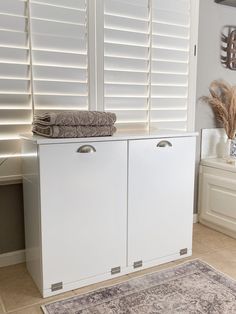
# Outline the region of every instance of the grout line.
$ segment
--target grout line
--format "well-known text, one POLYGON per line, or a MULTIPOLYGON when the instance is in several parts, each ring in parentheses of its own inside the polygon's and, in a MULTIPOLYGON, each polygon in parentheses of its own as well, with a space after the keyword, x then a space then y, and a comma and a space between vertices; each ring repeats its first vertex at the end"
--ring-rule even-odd
POLYGON ((1 296, 0 297, 0 305, 2 308, 5 314, 6 312, 7 314, 7 311, 1 296))

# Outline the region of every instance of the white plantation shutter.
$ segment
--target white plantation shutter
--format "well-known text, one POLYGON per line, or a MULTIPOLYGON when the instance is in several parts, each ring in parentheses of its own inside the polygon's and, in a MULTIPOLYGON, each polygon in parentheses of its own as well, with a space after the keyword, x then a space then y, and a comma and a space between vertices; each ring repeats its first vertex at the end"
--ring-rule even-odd
POLYGON ((19 133, 28 132, 31 127, 31 101, 30 70, 29 48, 28 41, 28 32, 27 5, 25 1, 15 0, 0 1, 0 177, 11 176, 15 176, 19 175, 21 171, 20 158, 20 146, 19 133))
POLYGON ((134 127, 147 126, 148 121, 149 83, 149 42, 150 38, 149 33, 149 9, 148 0, 139 0, 135 1, 129 0, 105 0, 104 17, 104 109, 107 111, 114 111, 117 115, 119 126, 132 126, 134 127))
POLYGON ((194 108, 194 88, 195 78, 193 74, 193 83, 190 84, 190 68, 194 74, 196 61, 192 62, 193 42, 191 35, 195 32, 195 38, 198 32, 192 29, 195 23, 192 15, 197 13, 197 0, 140 0, 136 1, 130 0, 104 0, 105 5, 104 14, 104 108, 117 113, 119 123, 130 127, 150 126, 161 129, 174 129, 185 130, 193 128, 193 117, 189 118, 190 107, 194 108))
POLYGON ((197 32, 198 0, 25 0, 0 0, 0 178, 20 175, 20 147, 19 134, 31 131, 32 114, 46 111, 77 110, 102 110, 115 112, 118 118, 117 126, 122 128, 147 128, 151 126, 161 129, 166 128, 170 129, 193 130, 194 121, 196 59, 193 54, 193 47, 196 42, 197 32))
POLYGON ((86 0, 31 0, 30 12, 31 28, 32 62, 33 66, 32 70, 34 95, 34 107, 36 111, 41 110, 45 111, 56 110, 68 110, 73 109, 78 110, 82 109, 84 110, 88 109, 88 81, 87 42, 87 9, 86 0))
POLYGON ((192 51, 190 44, 190 30, 191 24, 190 18, 191 0, 154 0, 152 3, 152 56, 151 95, 150 119, 151 125, 159 128, 187 130, 188 122, 189 88, 189 69, 190 51, 192 51))

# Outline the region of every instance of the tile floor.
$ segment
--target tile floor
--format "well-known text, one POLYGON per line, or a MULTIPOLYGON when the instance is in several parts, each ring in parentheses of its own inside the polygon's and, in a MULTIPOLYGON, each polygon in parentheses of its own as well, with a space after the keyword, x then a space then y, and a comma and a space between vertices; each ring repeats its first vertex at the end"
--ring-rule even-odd
POLYGON ((194 227, 193 250, 193 257, 174 262, 173 262, 146 270, 140 271, 136 273, 98 284, 96 284, 57 296, 46 299, 42 299, 38 291, 27 272, 24 264, 20 264, 3 268, 0 268, 0 314, 6 313, 19 314, 42 314, 40 307, 40 305, 57 299, 61 299, 86 292, 108 285, 114 284, 132 277, 141 275, 150 272, 173 266, 189 259, 200 258, 213 266, 217 269, 236 279, 236 240, 220 233, 207 228, 199 224, 195 224, 194 227))

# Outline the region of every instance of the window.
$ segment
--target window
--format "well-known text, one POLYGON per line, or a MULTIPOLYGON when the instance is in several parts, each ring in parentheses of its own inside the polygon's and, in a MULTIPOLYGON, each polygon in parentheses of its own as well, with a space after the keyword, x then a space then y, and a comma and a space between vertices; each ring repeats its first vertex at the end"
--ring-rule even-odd
POLYGON ((11 175, 18 174, 20 170, 20 146, 19 133, 30 132, 31 114, 32 102, 30 76, 30 63, 29 46, 28 29, 27 6, 26 2, 17 0, 0 1, 0 166, 0 176, 3 177, 11 175))
POLYGON ((16 178, 20 173, 20 149, 19 134, 30 131, 33 112, 66 110, 102 110, 115 112, 118 118, 117 125, 121 128, 147 128, 152 127, 190 130, 194 128, 195 84, 196 60, 194 54, 197 32, 198 0, 79 0, 6 0, 0 2, 0 173, 0 178, 16 178))

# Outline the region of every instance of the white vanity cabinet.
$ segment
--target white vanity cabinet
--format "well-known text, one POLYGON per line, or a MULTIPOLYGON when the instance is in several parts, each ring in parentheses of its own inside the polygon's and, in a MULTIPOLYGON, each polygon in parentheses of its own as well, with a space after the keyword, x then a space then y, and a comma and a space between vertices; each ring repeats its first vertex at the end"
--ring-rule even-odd
POLYGON ((191 253, 192 241, 192 226, 193 216, 191 211, 193 200, 193 189, 195 145, 195 138, 188 137, 184 138, 176 138, 154 139, 135 141, 130 141, 129 148, 129 177, 128 226, 128 264, 137 267, 147 264, 164 257, 169 256, 191 253))
POLYGON ((193 203, 194 162, 195 158, 195 133, 188 133, 160 131, 154 133, 120 134, 105 138, 73 139, 50 139, 34 136, 23 136, 23 171, 27 267, 44 297, 53 295, 93 283, 129 273, 144 268, 191 255, 193 203))
POLYGON ((227 164, 223 158, 208 158, 201 161, 199 187, 199 219, 202 224, 236 238, 236 165, 227 164))

